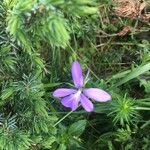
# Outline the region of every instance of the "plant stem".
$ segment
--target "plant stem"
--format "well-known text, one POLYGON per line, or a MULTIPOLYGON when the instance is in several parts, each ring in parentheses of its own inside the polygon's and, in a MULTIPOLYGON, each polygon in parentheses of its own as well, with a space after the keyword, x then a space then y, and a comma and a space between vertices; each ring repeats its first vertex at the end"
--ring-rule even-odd
POLYGON ((61 122, 73 112, 74 111, 71 111, 68 113, 62 118, 57 122, 54 124, 54 128, 56 126, 61 122))
POLYGON ((137 101, 141 102, 142 101, 149 101, 150 103, 150 98, 147 98, 143 99, 138 99, 137 101))
POLYGON ((137 102, 137 104, 150 106, 150 102, 142 102, 144 101, 140 102, 141 101, 137 102))
POLYGON ((139 110, 150 110, 150 106, 149 108, 147 107, 136 107, 132 109, 139 110))

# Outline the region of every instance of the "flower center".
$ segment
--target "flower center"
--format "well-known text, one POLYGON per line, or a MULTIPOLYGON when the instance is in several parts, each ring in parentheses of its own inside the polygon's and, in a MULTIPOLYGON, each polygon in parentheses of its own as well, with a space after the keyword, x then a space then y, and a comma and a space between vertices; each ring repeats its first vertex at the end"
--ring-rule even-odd
POLYGON ((74 94, 74 95, 76 98, 77 100, 80 96, 82 91, 80 88, 77 92, 77 93, 74 94))

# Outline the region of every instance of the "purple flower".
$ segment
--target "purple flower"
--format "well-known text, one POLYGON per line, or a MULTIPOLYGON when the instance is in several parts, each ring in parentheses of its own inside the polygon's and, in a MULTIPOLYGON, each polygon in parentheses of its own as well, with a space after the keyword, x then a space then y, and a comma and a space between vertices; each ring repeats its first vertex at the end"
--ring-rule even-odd
POLYGON ((73 62, 71 72, 72 70, 72 76, 75 87, 75 89, 73 88, 67 89, 69 88, 60 88, 55 90, 53 94, 54 97, 61 98, 61 103, 66 107, 68 107, 72 109, 73 111, 77 109, 78 107, 78 106, 82 105, 83 108, 88 112, 89 112, 93 111, 93 107, 94 109, 92 102, 88 99, 91 99, 100 102, 105 102, 111 100, 111 96, 108 93, 101 89, 95 88, 87 88, 89 89, 84 88, 84 86, 85 82, 83 77, 82 70, 78 61, 74 61, 76 62, 73 62))

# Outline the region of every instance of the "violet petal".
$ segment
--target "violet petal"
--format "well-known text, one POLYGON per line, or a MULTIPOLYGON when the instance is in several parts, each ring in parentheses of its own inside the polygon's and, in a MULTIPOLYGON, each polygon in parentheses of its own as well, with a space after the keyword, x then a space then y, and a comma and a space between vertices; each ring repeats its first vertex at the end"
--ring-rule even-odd
POLYGON ((76 62, 73 62, 72 67, 72 71, 71 69, 72 73, 72 76, 74 84, 77 88, 79 88, 83 86, 83 81, 84 83, 83 78, 83 76, 81 67, 78 61, 74 61, 76 62))
POLYGON ((63 106, 71 108, 73 111, 77 109, 79 105, 79 101, 80 99, 75 96, 75 94, 71 95, 70 95, 62 99, 61 102, 63 106))
POLYGON ((57 89, 53 92, 53 96, 56 97, 61 97, 59 98, 67 96, 76 92, 76 90, 74 89, 60 88, 58 89, 57 89))
POLYGON ((89 112, 93 111, 94 108, 92 102, 83 94, 81 94, 81 101, 80 99, 81 104, 86 111, 89 112))
POLYGON ((83 92, 85 95, 86 96, 89 98, 96 100, 94 101, 105 102, 111 100, 111 96, 105 91, 97 88, 88 88, 90 89, 85 89, 83 92))

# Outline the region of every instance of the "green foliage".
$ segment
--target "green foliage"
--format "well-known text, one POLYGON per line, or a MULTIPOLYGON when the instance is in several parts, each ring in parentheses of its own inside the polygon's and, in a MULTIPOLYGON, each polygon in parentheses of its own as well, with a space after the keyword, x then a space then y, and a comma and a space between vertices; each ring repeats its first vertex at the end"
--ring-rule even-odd
POLYGON ((6 102, 4 101, 9 98, 14 92, 14 89, 11 87, 8 88, 2 91, 1 97, 1 103, 4 104, 2 102, 6 102))
MULTIPOLYGON (((34 43, 40 43, 38 42, 44 41, 48 43, 53 47, 60 47, 65 48, 69 43, 70 35, 69 23, 68 25, 69 20, 64 17, 66 13, 70 15, 79 15, 79 16, 83 14, 92 14, 96 12, 96 7, 89 6, 94 4, 88 0, 82 1, 81 0, 75 1, 68 1, 66 2, 62 0, 57 1, 49 0, 40 1, 34 0, 35 1, 29 0, 26 1, 20 0, 18 2, 16 1, 17 4, 12 7, 7 18, 7 21, 8 25, 7 29, 15 38, 19 43, 23 45, 26 50, 30 53, 31 49, 37 44, 31 44, 32 39, 35 39, 34 43)), ((11 6, 6 6, 9 7, 11 6)))
POLYGON ((91 149, 95 150, 99 149, 118 150, 146 150, 150 149, 150 122, 149 118, 150 102, 150 83, 149 78, 150 72, 150 57, 149 24, 127 18, 115 16, 113 9, 114 1, 106 0, 96 1, 98 0, 2 0, 0 3, 0 115, 0 150, 74 150, 91 149), (90 77, 86 86, 89 87, 95 87, 107 90, 112 95, 112 100, 107 103, 94 103, 95 108, 93 113, 87 113, 79 109, 75 112, 69 112, 61 105, 60 101, 53 98, 52 93, 56 87, 71 87, 70 67, 73 60, 79 60, 82 64, 85 72, 90 69, 90 77), (120 37, 118 34, 125 26, 129 26, 134 30, 120 37))
MULTIPOLYGON (((64 48, 68 46, 71 39, 70 35, 74 32, 70 27, 71 17, 77 18, 84 16, 87 14, 95 13, 97 10, 94 2, 86 1, 61 1, 46 0, 42 1, 34 0, 36 1, 29 0, 25 1, 21 0, 5 0, 0 3, 0 31, 1 35, 0 52, 0 105, 1 107, 0 112, 6 116, 6 119, 1 119, 0 140, 1 141, 0 148, 2 150, 6 150, 49 149, 60 149, 74 145, 79 146, 80 141, 79 137, 85 128, 86 123, 84 120, 78 121, 81 125, 76 129, 75 125, 70 125, 70 128, 63 132, 60 127, 58 131, 54 124, 58 119, 55 113, 55 108, 51 104, 53 100, 49 95, 49 89, 60 84, 54 83, 53 72, 47 68, 47 62, 49 65, 50 58, 54 53, 56 49, 61 47, 64 48), (49 50, 48 62, 43 52, 44 48, 42 45, 46 45, 45 49, 49 50), (67 136, 71 137, 63 142, 60 140, 67 136), (15 115, 15 117, 11 116, 15 115)), ((47 53, 47 50, 44 51, 47 53)))
POLYGON ((140 82, 142 83, 140 84, 144 86, 145 90, 146 93, 150 93, 150 81, 148 81, 144 79, 140 80, 140 82))
POLYGON ((16 58, 15 58, 13 53, 11 53, 11 48, 9 46, 3 45, 0 50, 1 51, 0 58, 0 63, 1 67, 0 67, 1 69, 1 73, 4 73, 4 70, 2 70, 4 65, 6 69, 6 70, 10 69, 14 70, 15 68, 16 58))
POLYGON ((58 150, 59 148, 60 150, 63 149, 65 150, 70 149, 74 149, 78 148, 78 149, 82 147, 81 144, 82 146, 81 138, 80 140, 80 135, 82 134, 85 129, 86 124, 86 120, 80 120, 74 123, 70 126, 69 127, 61 126, 60 128, 60 132, 57 133, 62 135, 57 139, 58 146, 58 150))
POLYGON ((132 79, 137 77, 142 74, 150 70, 150 63, 148 63, 143 66, 138 67, 132 71, 119 82, 116 84, 116 87, 122 85, 122 84, 127 82, 132 79))
POLYGON ((0 121, 1 125, 0 130, 0 149, 9 150, 24 150, 29 149, 31 140, 29 139, 29 135, 20 130, 17 129, 16 123, 15 119, 17 118, 14 116, 7 118, 6 119, 2 117, 0 117, 0 121))
POLYGON ((128 125, 127 124, 127 129, 123 129, 123 128, 117 130, 115 137, 116 135, 116 139, 114 140, 121 142, 123 142, 130 141, 132 132, 128 125))
POLYGON ((82 120, 78 121, 71 125, 69 129, 68 128, 68 133, 74 136, 80 136, 83 132, 85 128, 86 122, 86 120, 82 120))
POLYGON ((117 97, 113 102, 112 100, 111 106, 112 104, 112 109, 111 113, 108 114, 111 115, 115 116, 113 120, 114 122, 115 123, 120 122, 121 125, 125 125, 126 123, 128 124, 133 121, 133 117, 135 120, 138 115, 138 113, 135 109, 135 100, 127 98, 126 94, 124 97, 117 97))

